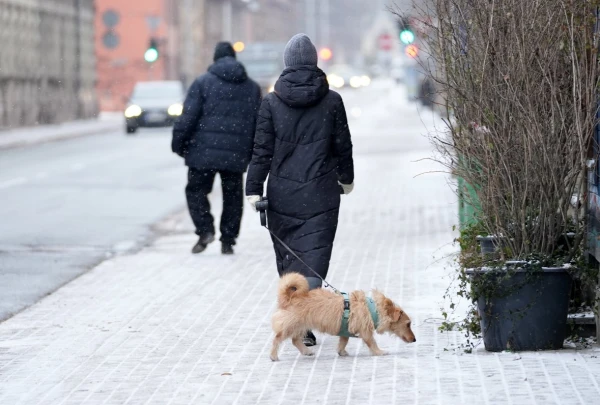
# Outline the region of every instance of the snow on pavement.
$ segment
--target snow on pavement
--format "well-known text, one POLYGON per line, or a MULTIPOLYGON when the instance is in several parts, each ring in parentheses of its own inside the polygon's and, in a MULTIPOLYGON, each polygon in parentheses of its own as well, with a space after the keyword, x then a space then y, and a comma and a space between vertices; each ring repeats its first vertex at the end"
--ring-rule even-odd
POLYGON ((217 243, 197 257, 188 253, 195 240, 186 213, 162 224, 171 231, 138 254, 110 259, 0 326, 0 404, 453 404, 593 404, 600 395, 600 349, 510 354, 478 351, 470 355, 451 348, 462 339, 458 333, 440 334, 438 330, 442 296, 448 284, 450 259, 454 253, 452 226, 457 222, 456 196, 448 186, 449 176, 437 173, 415 176, 440 169, 424 158, 431 156, 423 125, 442 125, 428 113, 419 114, 414 104, 406 104, 402 90, 385 84, 360 93, 344 93, 347 109, 360 108, 361 114, 350 120, 355 144, 356 185, 354 193, 344 197, 329 281, 342 290, 379 288, 399 303, 412 318, 418 343, 408 345, 391 336, 378 336, 379 346, 390 354, 373 358, 360 340, 352 339, 348 347, 350 357, 342 358, 335 353, 337 338, 319 335, 314 357, 301 357, 288 341, 280 352, 280 362, 272 363, 267 355, 271 344, 270 315, 275 305, 276 271, 268 233, 260 228, 257 215, 247 210, 234 257, 221 256, 217 243))
POLYGON ((94 119, 80 120, 56 124, 50 124, 33 127, 22 127, 0 130, 0 150, 5 149, 30 145, 53 141, 68 139, 82 136, 95 134, 99 135, 120 130, 124 131, 124 119, 121 113, 105 113, 94 119))

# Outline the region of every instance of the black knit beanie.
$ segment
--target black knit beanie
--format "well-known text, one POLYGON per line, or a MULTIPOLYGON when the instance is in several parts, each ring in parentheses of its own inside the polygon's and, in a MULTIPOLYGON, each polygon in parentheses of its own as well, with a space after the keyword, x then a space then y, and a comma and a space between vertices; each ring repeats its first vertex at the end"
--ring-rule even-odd
POLYGON ((235 58, 236 54, 230 42, 220 42, 216 45, 215 49, 214 56, 213 60, 216 61, 221 58, 230 56, 235 58))

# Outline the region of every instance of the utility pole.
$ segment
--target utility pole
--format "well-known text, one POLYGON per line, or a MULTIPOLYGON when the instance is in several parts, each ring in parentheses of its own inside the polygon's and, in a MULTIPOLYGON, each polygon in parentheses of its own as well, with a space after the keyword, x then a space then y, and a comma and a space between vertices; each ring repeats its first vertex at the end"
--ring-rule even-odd
POLYGON ((321 32, 320 45, 323 45, 329 47, 331 46, 330 29, 330 0, 321 0, 321 8, 320 12, 321 16, 321 32))
POLYGON ((231 41, 233 36, 232 29, 232 15, 233 13, 231 0, 223 0, 222 7, 222 28, 223 26, 222 33, 222 40, 231 41))
POLYGON ((81 104, 82 102, 81 95, 81 81, 82 77, 81 60, 82 57, 81 52, 81 7, 80 0, 74 0, 75 16, 75 72, 74 88, 76 103, 75 119, 82 119, 83 111, 81 104))
POLYGON ((311 39, 314 43, 318 43, 316 36, 317 36, 316 27, 317 20, 316 11, 316 0, 305 0, 305 25, 306 33, 311 39))
POLYGON ((196 27, 194 27, 194 22, 197 11, 197 6, 194 5, 194 0, 185 0, 185 10, 187 10, 184 20, 185 22, 184 34, 185 40, 184 52, 185 56, 184 70, 185 86, 188 87, 195 74, 195 63, 196 53, 195 54, 196 47, 200 44, 194 44, 194 35, 196 27))

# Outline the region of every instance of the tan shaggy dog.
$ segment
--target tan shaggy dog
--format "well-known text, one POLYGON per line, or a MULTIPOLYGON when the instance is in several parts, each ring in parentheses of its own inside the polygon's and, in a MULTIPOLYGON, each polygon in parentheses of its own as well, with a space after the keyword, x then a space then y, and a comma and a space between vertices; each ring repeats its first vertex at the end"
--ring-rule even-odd
MULTIPOLYGON (((272 317, 272 326, 275 333, 270 358, 274 361, 278 360, 278 350, 281 343, 289 338, 302 354, 309 356, 313 354, 303 343, 303 337, 307 330, 315 330, 336 336, 340 331, 344 309, 344 298, 339 294, 320 288, 311 290, 305 277, 297 273, 289 273, 280 278, 278 294, 278 307, 272 317)), ((396 335, 409 344, 417 340, 411 329, 411 321, 408 315, 391 300, 378 291, 373 290, 373 297, 377 308, 379 320, 376 330, 367 305, 365 292, 358 290, 349 294, 350 306, 350 313, 348 325, 349 332, 363 339, 373 355, 382 355, 386 353, 378 347, 374 337, 375 332, 381 334, 386 332, 396 335)), ((337 353, 341 356, 347 356, 346 346, 349 341, 349 337, 340 337, 337 353)))

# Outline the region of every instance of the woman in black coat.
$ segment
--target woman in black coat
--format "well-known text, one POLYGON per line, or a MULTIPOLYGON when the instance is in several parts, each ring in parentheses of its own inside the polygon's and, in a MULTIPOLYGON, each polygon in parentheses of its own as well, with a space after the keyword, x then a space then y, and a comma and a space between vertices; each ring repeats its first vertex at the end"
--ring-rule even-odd
MULTIPOLYGON (((351 139, 344 104, 339 94, 329 89, 325 73, 317 67, 318 56, 314 46, 306 35, 298 34, 292 38, 286 46, 284 53, 285 68, 275 86, 275 91, 265 97, 260 107, 252 159, 249 168, 246 184, 247 199, 254 206, 263 194, 263 186, 268 175, 267 196, 269 205, 268 212, 268 223, 272 232, 280 238, 307 264, 324 279, 327 273, 337 226, 341 193, 347 194, 352 191, 354 177, 351 139)), ((299 272, 306 277, 311 288, 321 287, 321 279, 300 262, 273 238, 277 267, 280 276, 289 271, 299 272)), ((315 344, 314 337, 311 333, 305 344, 315 344)))

